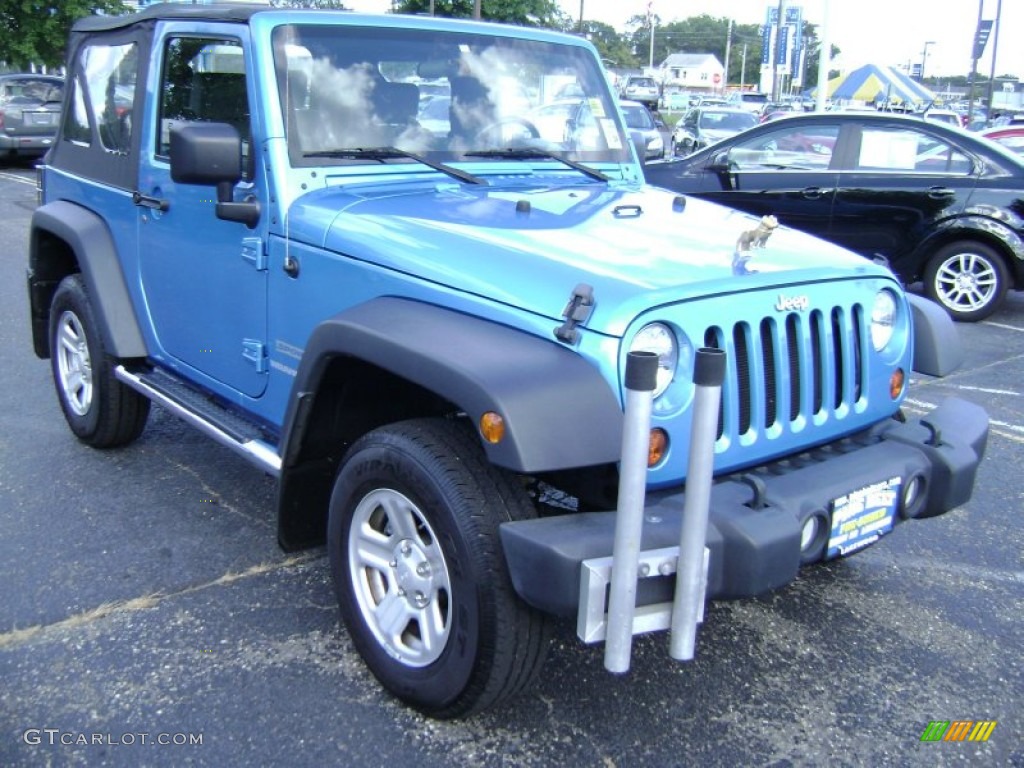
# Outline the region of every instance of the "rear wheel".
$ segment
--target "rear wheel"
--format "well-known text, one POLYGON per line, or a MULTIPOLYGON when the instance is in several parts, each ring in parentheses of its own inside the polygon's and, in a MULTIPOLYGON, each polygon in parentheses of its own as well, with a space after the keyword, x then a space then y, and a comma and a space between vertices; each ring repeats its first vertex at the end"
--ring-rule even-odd
POLYGON ((489 465, 473 433, 462 424, 441 420, 417 420, 383 427, 363 437, 350 448, 338 475, 330 503, 328 545, 332 573, 343 619, 359 652, 375 676, 395 695, 433 717, 448 718, 467 715, 503 701, 527 687, 541 667, 547 648, 546 619, 517 598, 508 576, 498 532, 500 522, 534 516, 526 491, 508 474, 489 465))
POLYGON ((925 270, 924 283, 927 295, 944 307, 955 320, 967 322, 979 321, 989 316, 1001 305, 1008 289, 1009 279, 1007 268, 999 254, 991 247, 976 241, 963 240, 951 243, 940 249, 929 262, 925 270))
POLYGON ((144 428, 150 408, 150 401, 118 381, 113 374, 114 361, 107 353, 81 274, 73 274, 64 278, 54 295, 51 305, 49 338, 53 378, 61 407, 69 427, 80 440, 96 448, 109 448, 124 445, 136 439, 144 428))

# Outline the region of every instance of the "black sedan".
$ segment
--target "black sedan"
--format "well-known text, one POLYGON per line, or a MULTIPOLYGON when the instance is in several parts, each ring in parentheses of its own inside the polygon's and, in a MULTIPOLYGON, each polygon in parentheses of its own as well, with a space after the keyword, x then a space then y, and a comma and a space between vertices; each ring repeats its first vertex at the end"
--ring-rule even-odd
POLYGON ((863 113, 815 113, 783 118, 758 126, 683 159, 645 167, 648 182, 689 195, 710 199, 760 216, 775 215, 781 222, 829 240, 873 259, 883 259, 906 284, 923 281, 926 293, 960 321, 976 321, 989 316, 1002 302, 1008 289, 1024 289, 1024 162, 1009 151, 953 127, 900 115, 863 113))

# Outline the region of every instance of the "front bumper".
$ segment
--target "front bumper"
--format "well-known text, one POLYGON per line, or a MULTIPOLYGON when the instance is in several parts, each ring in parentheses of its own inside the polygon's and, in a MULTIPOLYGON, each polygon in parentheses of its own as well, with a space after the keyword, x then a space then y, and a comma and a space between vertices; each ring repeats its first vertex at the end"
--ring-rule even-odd
MULTIPOLYGON (((913 482, 917 492, 911 503, 900 497, 894 523, 942 514, 969 501, 988 436, 988 416, 982 408, 966 401, 951 398, 926 416, 903 423, 888 421, 862 433, 767 466, 719 479, 712 488, 706 546, 710 552, 707 579, 707 598, 730 599, 756 595, 789 584, 797 575, 800 566, 826 557, 825 545, 801 549, 801 534, 808 517, 831 521, 833 499, 898 475, 904 490, 913 482)), ((594 607, 580 605, 583 564, 612 555, 616 512, 612 511, 572 514, 504 523, 500 533, 514 588, 523 600, 536 608, 555 615, 572 616, 594 607)), ((664 491, 647 494, 640 557, 663 557, 659 550, 678 548, 685 492, 664 491)), ((676 579, 666 576, 641 579, 637 591, 637 606, 670 602, 676 579)))

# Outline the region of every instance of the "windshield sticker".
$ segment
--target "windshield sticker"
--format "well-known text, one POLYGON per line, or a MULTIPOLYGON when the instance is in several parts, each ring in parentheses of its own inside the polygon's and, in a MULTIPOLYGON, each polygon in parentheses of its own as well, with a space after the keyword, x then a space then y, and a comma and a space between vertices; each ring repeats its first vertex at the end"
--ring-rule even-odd
POLYGON ((614 150, 622 149, 622 145, 617 128, 614 121, 608 118, 601 118, 599 121, 603 135, 609 149, 614 150))

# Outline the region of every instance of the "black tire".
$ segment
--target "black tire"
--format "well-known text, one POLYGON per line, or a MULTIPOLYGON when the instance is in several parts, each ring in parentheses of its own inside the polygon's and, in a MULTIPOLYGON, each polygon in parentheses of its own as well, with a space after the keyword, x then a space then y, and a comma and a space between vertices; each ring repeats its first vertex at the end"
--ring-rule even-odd
POLYGON ((114 361, 107 353, 84 282, 80 274, 72 274, 63 279, 54 295, 51 305, 49 332, 51 367, 59 403, 70 429, 81 441, 95 448, 113 448, 135 441, 144 429, 150 408, 150 401, 116 379, 113 374, 114 361))
POLYGON ((1009 286, 1009 277, 1006 265, 999 253, 988 245, 972 240, 962 240, 948 244, 937 251, 927 264, 924 276, 924 286, 926 294, 946 310, 954 320, 965 322, 976 322, 989 316, 999 308, 1003 302, 1009 286))
POLYGON ((505 700, 527 688, 538 674, 548 650, 547 619, 517 598, 509 578, 497 527, 501 522, 535 516, 525 489, 510 475, 488 464, 476 437, 464 424, 432 419, 398 423, 368 433, 351 447, 341 465, 330 502, 327 548, 341 613, 355 646, 375 676, 395 696, 434 718, 453 718, 475 713, 505 700))

